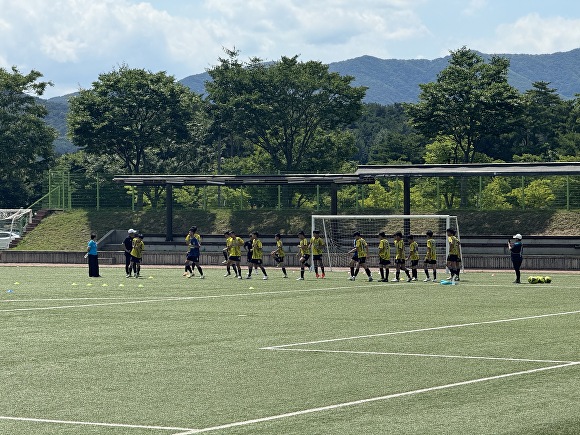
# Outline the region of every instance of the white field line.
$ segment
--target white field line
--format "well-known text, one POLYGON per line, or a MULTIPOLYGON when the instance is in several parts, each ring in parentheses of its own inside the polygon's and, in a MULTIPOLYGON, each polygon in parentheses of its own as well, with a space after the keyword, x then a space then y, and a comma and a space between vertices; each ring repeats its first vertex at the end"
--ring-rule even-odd
POLYGON ((580 362, 572 362, 563 364, 504 374, 448 384, 409 391, 359 400, 303 410, 259 418, 231 423, 200 429, 195 429, 174 434, 172 435, 190 435, 207 432, 215 431, 277 420, 309 414, 375 402, 436 391, 474 384, 489 381, 551 370, 568 367, 580 364, 580 362))
POLYGON ((69 425, 86 426, 94 426, 107 427, 120 428, 143 429, 155 430, 176 431, 196 431, 196 429, 175 427, 155 426, 125 424, 110 423, 92 422, 77 421, 59 420, 52 419, 30 418, 20 417, 0 416, 0 420, 6 420, 26 422, 45 423, 69 425))
POLYGON ((238 293, 214 295, 191 296, 177 297, 164 297, 152 299, 147 299, 113 302, 90 304, 69 305, 42 307, 16 308, 14 309, 1 309, 0 313, 24 311, 34 311, 55 310, 98 307, 121 305, 142 304, 175 301, 204 300, 230 298, 264 296, 271 295, 292 294, 342 290, 356 290, 361 286, 343 286, 341 287, 315 288, 307 289, 268 291, 238 293))
POLYGON ((488 360, 498 361, 519 362, 543 363, 556 364, 563 364, 580 363, 580 361, 571 361, 549 360, 539 359, 517 358, 498 357, 478 356, 453 355, 437 354, 410 353, 402 352, 385 352, 363 351, 339 350, 310 349, 292 348, 271 348, 270 350, 279 351, 302 352, 327 353, 348 354, 371 355, 403 356, 418 357, 440 358, 459 359, 488 360))
POLYGON ((467 327, 473 326, 495 324, 519 321, 544 318, 569 315, 579 314, 580 310, 546 314, 504 319, 458 324, 408 330, 383 333, 355 336, 320 340, 272 346, 260 348, 263 350, 275 350, 281 348, 304 346, 316 344, 353 340, 390 336, 407 334, 440 330, 467 327))

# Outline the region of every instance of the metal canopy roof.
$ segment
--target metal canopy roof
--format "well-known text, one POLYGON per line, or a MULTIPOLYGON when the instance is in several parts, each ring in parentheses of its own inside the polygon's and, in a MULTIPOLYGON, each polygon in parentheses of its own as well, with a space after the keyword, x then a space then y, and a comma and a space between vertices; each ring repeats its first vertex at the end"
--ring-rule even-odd
POLYGON ((523 176, 527 175, 531 176, 544 175, 580 175, 580 162, 551 162, 549 163, 507 163, 485 164, 437 164, 415 165, 359 165, 356 173, 360 176, 389 177, 401 177, 405 176, 418 177, 453 176, 523 176))
POLYGON ((290 185, 294 184, 305 185, 358 184, 370 184, 374 183, 374 177, 370 176, 363 176, 355 174, 293 174, 291 175, 118 175, 113 178, 113 181, 127 185, 146 185, 150 186, 171 185, 177 186, 184 185, 193 185, 200 186, 211 185, 234 186, 267 185, 290 185))

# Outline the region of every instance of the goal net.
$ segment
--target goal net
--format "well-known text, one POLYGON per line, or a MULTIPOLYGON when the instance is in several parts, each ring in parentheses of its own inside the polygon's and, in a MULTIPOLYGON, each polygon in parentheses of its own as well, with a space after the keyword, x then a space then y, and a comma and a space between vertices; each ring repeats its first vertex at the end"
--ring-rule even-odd
POLYGON ((359 231, 368 244, 369 252, 366 263, 371 267, 378 267, 378 249, 379 239, 378 234, 383 231, 386 233, 391 249, 391 264, 394 265, 393 234, 401 231, 405 240, 406 253, 408 253, 408 244, 405 237, 412 235, 419 246, 420 266, 426 252, 426 231, 431 230, 436 244, 437 260, 437 268, 445 268, 448 248, 446 229, 451 228, 455 230, 459 239, 460 235, 457 217, 448 215, 312 215, 312 230, 318 230, 326 245, 323 258, 330 269, 348 266, 351 258, 347 252, 353 248, 354 244, 353 232, 359 231))
POLYGON ((19 236, 23 234, 25 229, 26 225, 32 222, 32 209, 0 209, 0 231, 8 232, 13 233, 19 236))

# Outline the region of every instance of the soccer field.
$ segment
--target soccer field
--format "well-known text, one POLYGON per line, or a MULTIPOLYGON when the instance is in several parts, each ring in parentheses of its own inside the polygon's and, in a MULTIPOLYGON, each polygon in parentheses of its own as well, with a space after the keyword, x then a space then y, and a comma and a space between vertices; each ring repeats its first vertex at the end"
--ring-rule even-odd
POLYGON ((357 281, 347 281, 347 272, 329 272, 323 281, 308 272, 304 281, 296 281, 297 271, 284 280, 279 269, 269 268, 270 280, 262 281, 260 272, 250 280, 225 279, 223 269, 207 269, 205 280, 181 277, 182 269, 142 269, 142 279, 126 279, 121 268, 102 268, 103 279, 89 279, 85 268, 0 266, 0 434, 132 434, 136 435, 216 433, 225 435, 288 434, 579 434, 580 428, 580 296, 577 275, 551 274, 552 284, 512 284, 512 273, 465 273, 457 285, 367 282, 362 272, 357 281))

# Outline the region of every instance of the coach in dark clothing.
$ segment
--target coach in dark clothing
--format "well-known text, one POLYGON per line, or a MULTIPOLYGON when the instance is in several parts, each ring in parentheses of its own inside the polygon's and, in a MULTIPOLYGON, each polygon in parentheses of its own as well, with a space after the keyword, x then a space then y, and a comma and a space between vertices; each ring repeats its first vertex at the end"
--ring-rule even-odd
POLYGON ((514 242, 508 241, 508 247, 510 251, 511 255, 511 259, 516 275, 516 279, 514 283, 520 284, 520 268, 522 263, 523 257, 522 253, 523 255, 522 235, 519 233, 513 236, 514 242))
POLYGON ((127 237, 125 238, 123 242, 125 258, 125 265, 126 277, 131 277, 131 251, 133 247, 133 239, 137 233, 137 231, 133 229, 129 229, 127 237))

